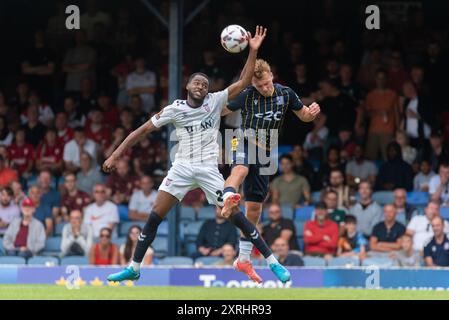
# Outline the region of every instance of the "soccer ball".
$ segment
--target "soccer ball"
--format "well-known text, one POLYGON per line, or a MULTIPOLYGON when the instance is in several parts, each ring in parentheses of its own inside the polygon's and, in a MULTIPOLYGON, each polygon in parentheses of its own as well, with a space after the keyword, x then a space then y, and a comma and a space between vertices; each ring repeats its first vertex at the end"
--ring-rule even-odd
POLYGON ((247 31, 242 27, 238 25, 230 25, 223 29, 221 36, 221 43, 224 49, 232 53, 238 53, 242 51, 247 47, 248 43, 246 37, 247 31))

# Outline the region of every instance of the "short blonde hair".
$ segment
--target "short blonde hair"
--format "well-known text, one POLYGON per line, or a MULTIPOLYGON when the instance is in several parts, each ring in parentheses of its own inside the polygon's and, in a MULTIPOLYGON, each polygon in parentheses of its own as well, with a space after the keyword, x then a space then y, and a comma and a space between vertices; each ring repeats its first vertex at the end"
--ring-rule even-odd
POLYGON ((270 66, 265 60, 261 59, 257 59, 255 64, 254 75, 257 79, 261 79, 263 75, 264 72, 268 72, 269 73, 271 72, 271 68, 270 66))

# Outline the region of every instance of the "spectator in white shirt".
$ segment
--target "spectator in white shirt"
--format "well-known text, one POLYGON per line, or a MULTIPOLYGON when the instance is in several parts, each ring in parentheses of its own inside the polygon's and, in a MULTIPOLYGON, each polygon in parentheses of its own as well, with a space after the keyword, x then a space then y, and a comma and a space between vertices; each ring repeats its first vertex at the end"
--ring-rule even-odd
POLYGON ((81 211, 77 210, 71 210, 69 217, 69 222, 64 227, 62 233, 61 252, 61 256, 71 256, 75 255, 82 256, 87 256, 92 245, 93 241, 93 233, 92 226, 87 224, 82 223, 83 216, 81 211))
POLYGON ((141 177, 140 182, 140 190, 134 191, 130 199, 129 206, 129 219, 137 221, 147 221, 150 214, 157 195, 157 191, 153 188, 154 184, 152 178, 146 175, 141 177))
POLYGON ((109 228, 114 231, 116 225, 119 221, 119 217, 118 208, 112 201, 107 200, 106 191, 104 184, 96 184, 93 189, 94 202, 86 207, 84 211, 84 223, 92 225, 94 237, 98 238, 100 234, 101 228, 109 228))
POLYGON ((136 94, 140 95, 141 101, 142 99, 143 110, 148 113, 155 107, 155 99, 154 95, 156 91, 157 82, 155 73, 146 69, 145 64, 145 59, 139 56, 135 61, 135 71, 131 73, 127 76, 126 83, 126 88, 129 98, 136 94))
POLYGON ((449 205, 449 163, 441 163, 439 166, 439 174, 432 177, 429 183, 429 193, 433 201, 440 201, 443 206, 449 205))
POLYGON ((430 181, 435 175, 435 174, 431 169, 430 161, 428 160, 422 160, 420 164, 420 169, 419 173, 416 174, 414 178, 414 191, 418 191, 427 192, 429 191, 429 185, 430 181))
MULTIPOLYGON (((425 209, 425 215, 417 215, 413 217, 407 227, 406 233, 413 237, 413 249, 417 251, 422 251, 427 242, 434 236, 431 222, 434 218, 439 216, 441 214, 439 212, 440 206, 438 201, 432 201, 428 203, 425 209)), ((449 224, 445 221, 444 230, 445 233, 449 233, 449 224)))
POLYGON ((63 159, 67 170, 74 172, 78 170, 80 166, 80 154, 84 151, 88 153, 92 158, 93 162, 96 163, 97 149, 96 143, 92 140, 87 138, 82 127, 76 127, 74 134, 74 138, 70 141, 64 146, 64 150, 63 159))

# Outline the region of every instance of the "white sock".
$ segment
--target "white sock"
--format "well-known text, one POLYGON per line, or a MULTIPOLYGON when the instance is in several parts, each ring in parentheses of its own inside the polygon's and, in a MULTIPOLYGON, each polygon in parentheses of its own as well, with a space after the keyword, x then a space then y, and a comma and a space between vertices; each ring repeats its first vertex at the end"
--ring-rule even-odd
POLYGON ((230 196, 234 195, 236 193, 232 192, 228 191, 229 192, 224 193, 223 198, 223 202, 227 200, 226 199, 230 196))
POLYGON ((239 243, 239 261, 243 262, 248 261, 250 261, 250 258, 253 247, 253 244, 249 241, 240 240, 239 243))
POLYGON ((131 260, 130 264, 129 265, 135 272, 139 272, 140 271, 140 267, 141 263, 135 262, 131 260))
POLYGON ((278 263, 278 261, 274 255, 272 253, 270 256, 266 258, 266 261, 268 265, 273 264, 274 262, 274 264, 278 263))

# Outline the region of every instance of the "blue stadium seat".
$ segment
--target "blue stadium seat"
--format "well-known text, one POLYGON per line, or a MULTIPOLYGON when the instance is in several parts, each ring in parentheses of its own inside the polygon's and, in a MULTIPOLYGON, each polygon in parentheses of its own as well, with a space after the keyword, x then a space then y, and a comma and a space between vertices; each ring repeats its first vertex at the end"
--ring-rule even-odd
POLYGON ((118 205, 118 207, 119 217, 120 221, 129 221, 129 209, 127 205, 118 205))
POLYGON ((141 221, 128 221, 120 223, 119 227, 118 231, 119 230, 118 234, 121 238, 121 236, 125 236, 126 237, 130 228, 135 225, 137 225, 143 228, 145 224, 145 222, 141 221))
POLYGON ((305 222, 304 221, 300 221, 296 220, 294 222, 296 230, 296 233, 297 237, 301 237, 302 238, 304 234, 304 226, 305 222))
POLYGON ((290 153, 293 149, 294 148, 290 145, 279 145, 278 148, 278 156, 282 156, 284 154, 290 153))
POLYGON ((26 263, 26 259, 22 257, 14 256, 4 256, 0 257, 0 265, 25 265, 26 263))
POLYGON ((184 231, 186 239, 191 239, 196 240, 197 235, 198 235, 202 225, 203 225, 203 222, 201 221, 196 221, 198 222, 193 222, 186 225, 184 231))
POLYGON ((121 245, 126 243, 126 241, 127 237, 119 237, 117 238, 113 238, 112 237, 111 242, 120 248, 121 245))
POLYGON ((165 237, 156 237, 151 245, 154 250, 156 255, 159 256, 163 256, 167 254, 168 250, 168 239, 165 237))
POLYGON ((5 253, 3 245, 3 238, 0 238, 0 256, 4 254, 5 253))
POLYGON ((399 213, 401 214, 397 214, 396 217, 396 221, 406 226, 407 225, 406 221, 406 217, 404 213, 399 213))
POLYGON ((282 212, 282 216, 285 218, 289 219, 293 219, 294 217, 294 212, 291 206, 289 205, 282 205, 281 208, 282 212))
POLYGON ((190 256, 194 254, 197 250, 197 249, 195 241, 189 241, 185 243, 185 247, 186 255, 190 256))
POLYGON ((55 225, 54 235, 57 236, 62 236, 62 232, 64 227, 67 223, 65 222, 60 223, 55 225))
POLYGON ((62 238, 60 237, 50 237, 46 239, 45 246, 42 255, 48 256, 49 255, 59 255, 59 254, 61 250, 61 242, 62 238))
POLYGON ((310 220, 312 216, 314 210, 314 206, 305 206, 303 207, 297 208, 295 211, 295 220, 304 221, 310 220))
POLYGON ((89 265, 89 261, 88 257, 84 256, 68 256, 70 257, 65 257, 61 258, 61 266, 72 265, 89 265))
POLYGON ((205 206, 201 208, 200 209, 198 213, 198 220, 204 220, 211 219, 215 219, 215 207, 213 206, 205 206))
POLYGON ((360 264, 360 259, 359 261, 358 257, 335 257, 328 262, 328 266, 332 267, 333 266, 337 267, 342 266, 359 266, 360 264))
POLYGON ((35 256, 30 258, 29 258, 27 262, 28 265, 41 265, 54 266, 58 266, 59 264, 59 260, 57 257, 49 256, 35 256))
POLYGON ((218 263, 223 260, 221 257, 217 257, 208 256, 204 257, 200 257, 195 260, 195 263, 201 264, 206 266, 209 265, 213 265, 218 263))
POLYGON ((325 259, 320 257, 305 256, 303 257, 304 265, 304 266, 309 267, 325 267, 326 265, 326 261, 325 259))
POLYGON ((321 192, 319 191, 314 191, 316 192, 312 192, 311 197, 312 203, 315 204, 319 203, 321 200, 321 192))
POLYGON ((157 231, 157 236, 168 236, 168 222, 167 220, 163 220, 160 224, 157 231))
POLYGON ((443 219, 449 220, 449 206, 443 206, 445 207, 440 207, 440 214, 443 219))
POLYGON ((305 246, 303 237, 297 237, 297 242, 299 247, 299 251, 304 252, 304 250, 305 246))
POLYGON ((189 258, 190 257, 176 256, 170 256, 164 258, 159 261, 158 265, 166 265, 164 266, 174 265, 178 266, 182 265, 187 266, 192 266, 193 264, 193 259, 189 258))
POLYGON ((417 206, 427 205, 427 204, 429 200, 429 194, 426 192, 417 191, 407 192, 407 203, 417 206))
POLYGON ((196 214, 195 210, 192 207, 182 206, 180 208, 180 220, 183 221, 195 221, 196 219, 196 214))
POLYGON ((391 259, 387 257, 373 257, 369 258, 363 259, 362 266, 369 266, 386 267, 390 267, 394 266, 394 261, 391 259))
POLYGON ((389 204, 393 202, 394 200, 394 196, 393 192, 389 191, 375 191, 372 196, 373 200, 377 202, 382 205, 389 204))

